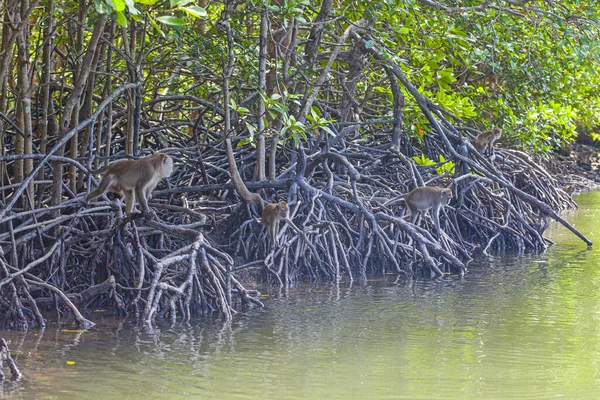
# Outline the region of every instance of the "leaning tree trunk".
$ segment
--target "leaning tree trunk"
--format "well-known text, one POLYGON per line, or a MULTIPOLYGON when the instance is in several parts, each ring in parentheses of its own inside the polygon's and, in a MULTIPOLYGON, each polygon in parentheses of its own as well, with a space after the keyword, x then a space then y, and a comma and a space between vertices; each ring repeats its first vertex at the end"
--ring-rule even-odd
MULTIPOLYGON (((105 25, 108 18, 107 14, 101 14, 99 17, 91 37, 91 39, 82 62, 82 66, 79 73, 72 92, 68 97, 63 111, 60 124, 59 139, 62 139, 72 126, 71 124, 76 110, 84 90, 90 71, 95 53, 97 51, 99 42, 105 25)), ((62 171, 63 165, 61 161, 53 161, 53 186, 52 205, 58 205, 62 199, 62 171)), ((64 156, 64 146, 61 146, 56 153, 57 156, 64 156)))

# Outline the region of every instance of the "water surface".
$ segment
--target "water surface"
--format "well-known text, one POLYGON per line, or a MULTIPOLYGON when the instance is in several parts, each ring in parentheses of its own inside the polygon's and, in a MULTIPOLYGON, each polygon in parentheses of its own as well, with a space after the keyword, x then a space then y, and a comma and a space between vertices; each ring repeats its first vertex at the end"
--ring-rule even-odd
MULTIPOLYGON (((591 249, 557 223, 546 234, 558 244, 542 255, 485 258, 472 263, 465 278, 450 276, 436 280, 397 280, 394 276, 341 286, 306 286, 283 293, 272 292, 265 302, 266 308, 238 314, 230 324, 207 318, 189 326, 161 327, 151 331, 135 327, 134 321, 114 319, 97 312, 90 317, 99 324, 93 332, 65 332, 51 325, 42 332, 0 332, 7 339, 25 377, 22 382, 7 382, 0 391, 0 398, 35 399, 407 399, 544 399, 560 397, 597 400, 600 388, 600 251, 591 249)), ((577 198, 581 210, 564 215, 581 231, 600 246, 600 193, 586 193, 577 198)))

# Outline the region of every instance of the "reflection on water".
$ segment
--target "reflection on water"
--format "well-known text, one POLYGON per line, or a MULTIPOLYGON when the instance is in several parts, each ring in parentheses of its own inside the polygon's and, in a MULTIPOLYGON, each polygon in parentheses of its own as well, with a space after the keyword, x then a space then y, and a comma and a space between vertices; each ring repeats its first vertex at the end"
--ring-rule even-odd
MULTIPOLYGON (((0 391, 0 397, 32 399, 182 399, 192 397, 207 399, 377 399, 554 398, 596 399, 600 390, 600 263, 597 249, 588 250, 583 243, 560 225, 553 225, 547 235, 558 244, 541 256, 488 258, 474 261, 464 279, 454 276, 438 280, 398 280, 390 276, 350 286, 307 286, 285 293, 271 293, 264 310, 253 310, 236 316, 230 324, 208 319, 189 326, 162 327, 152 331, 136 328, 132 321, 119 321, 94 313, 97 329, 84 333, 59 331, 52 325, 43 332, 0 332, 8 340, 26 380, 6 383, 0 391)), ((580 211, 566 216, 583 233, 600 244, 600 192, 579 196, 580 211)))

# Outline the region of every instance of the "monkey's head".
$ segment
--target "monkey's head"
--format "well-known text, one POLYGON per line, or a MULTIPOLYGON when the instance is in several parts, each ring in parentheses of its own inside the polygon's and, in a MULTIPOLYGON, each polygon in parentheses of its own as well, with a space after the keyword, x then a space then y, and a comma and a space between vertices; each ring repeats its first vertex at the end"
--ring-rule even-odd
POLYGON ((166 178, 170 176, 173 170, 173 160, 169 155, 162 153, 156 153, 156 158, 157 156, 160 161, 160 167, 161 165, 160 172, 161 178, 166 178))
POLYGON ((442 204, 445 205, 449 204, 450 201, 452 197, 452 190, 449 188, 445 188, 441 190, 440 195, 440 199, 442 204))
POLYGON ((497 138, 500 138, 502 133, 502 129, 500 128, 493 128, 492 131, 497 138))
POLYGON ((287 218, 289 210, 289 207, 286 201, 281 201, 276 204, 276 212, 280 217, 284 219, 287 218))

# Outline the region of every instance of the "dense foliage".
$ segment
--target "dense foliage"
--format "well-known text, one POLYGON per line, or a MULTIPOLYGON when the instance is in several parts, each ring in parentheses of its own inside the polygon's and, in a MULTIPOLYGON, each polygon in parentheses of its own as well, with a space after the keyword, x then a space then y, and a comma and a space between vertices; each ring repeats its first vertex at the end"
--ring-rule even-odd
MULTIPOLYGON (((514 146, 546 152, 575 137, 576 130, 595 133, 600 119, 599 80, 600 11, 594 3, 585 1, 500 2, 399 0, 376 2, 334 1, 323 42, 334 42, 350 24, 364 23, 370 46, 376 46, 382 54, 400 64, 407 75, 422 93, 463 120, 465 125, 482 129, 492 126, 503 126, 507 142, 514 146)), ((147 86, 151 86, 154 92, 168 89, 170 94, 192 94, 201 98, 210 98, 218 90, 223 67, 221 56, 227 45, 218 24, 223 5, 217 2, 202 2, 203 8, 188 0, 164 2, 145 0, 133 2, 96 0, 98 10, 114 10, 113 16, 122 26, 127 26, 127 18, 144 22, 148 50, 143 71, 147 86), (167 48, 173 51, 169 58, 163 51, 167 48), (151 68, 157 62, 161 67, 151 68)), ((318 17, 319 5, 303 0, 266 2, 259 1, 239 2, 232 22, 236 40, 236 62, 234 74, 235 100, 239 103, 257 89, 258 40, 261 7, 266 6, 272 30, 293 29, 294 40, 291 58, 268 59, 268 68, 280 71, 278 83, 287 91, 284 101, 278 95, 271 100, 271 109, 284 115, 289 126, 294 126, 295 119, 286 118, 293 95, 306 79, 314 80, 319 71, 301 57, 310 30, 318 17)), ((383 115, 392 118, 392 93, 386 79, 382 79, 382 68, 368 58, 353 81, 348 84, 356 102, 355 110, 363 120, 378 119, 383 115)), ((409 99, 405 110, 407 134, 417 139, 428 132, 427 122, 409 99)), ((348 60, 337 61, 327 81, 337 85, 348 80, 348 60)), ((256 124, 256 114, 245 118, 252 124, 256 124)))

